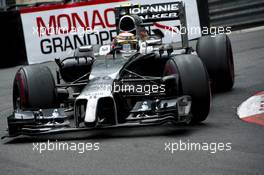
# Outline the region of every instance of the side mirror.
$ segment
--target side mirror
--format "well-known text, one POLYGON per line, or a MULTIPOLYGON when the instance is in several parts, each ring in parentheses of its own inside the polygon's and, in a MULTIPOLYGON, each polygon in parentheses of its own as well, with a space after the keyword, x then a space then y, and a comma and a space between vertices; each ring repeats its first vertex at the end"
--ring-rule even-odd
POLYGON ((162 40, 160 38, 156 39, 152 38, 148 40, 146 40, 147 45, 150 46, 161 45, 162 44, 162 40))
POLYGON ((160 38, 164 38, 164 33, 159 29, 154 29, 152 30, 154 34, 154 35, 158 36, 160 38))
POLYGON ((93 46, 89 45, 84 45, 86 46, 81 46, 75 50, 74 55, 76 58, 76 59, 82 57, 87 57, 85 58, 89 57, 94 58, 94 55, 93 46))
POLYGON ((86 52, 93 51, 93 46, 89 45, 85 46, 81 46, 77 49, 79 49, 79 52, 86 52))

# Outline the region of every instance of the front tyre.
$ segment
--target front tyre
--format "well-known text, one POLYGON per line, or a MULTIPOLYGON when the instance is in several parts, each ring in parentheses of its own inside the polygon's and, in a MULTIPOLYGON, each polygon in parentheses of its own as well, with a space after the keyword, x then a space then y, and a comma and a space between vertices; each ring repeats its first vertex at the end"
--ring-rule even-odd
POLYGON ((178 55, 180 56, 175 56, 168 60, 165 66, 164 72, 164 76, 175 74, 178 74, 180 78, 179 95, 190 95, 192 98, 192 116, 191 123, 199 123, 205 120, 209 114, 211 103, 211 92, 208 75, 205 67, 201 60, 197 56, 193 55, 178 55))
POLYGON ((13 85, 13 106, 14 110, 19 109, 44 109, 58 107, 57 98, 57 93, 54 79, 52 74, 49 68, 45 66, 34 65, 32 66, 26 66, 19 69, 16 74, 13 85))

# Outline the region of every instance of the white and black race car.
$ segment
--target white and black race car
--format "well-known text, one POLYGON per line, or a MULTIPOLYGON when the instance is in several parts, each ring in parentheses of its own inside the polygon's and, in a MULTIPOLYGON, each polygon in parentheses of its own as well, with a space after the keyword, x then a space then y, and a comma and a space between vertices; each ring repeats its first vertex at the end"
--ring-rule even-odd
POLYGON ((164 5, 175 7, 168 10, 153 12, 152 9, 165 3, 140 6, 132 5, 118 7, 115 9, 118 35, 110 45, 101 46, 96 50, 95 46, 82 46, 76 50, 74 56, 63 59, 55 59, 58 66, 56 81, 48 67, 40 65, 31 65, 20 68, 16 73, 13 86, 13 98, 14 114, 8 117, 8 136, 29 135, 36 135, 53 133, 96 129, 100 128, 157 125, 168 123, 198 123, 204 121, 209 114, 211 103, 211 91, 226 91, 232 89, 234 82, 234 68, 231 44, 227 35, 223 34, 214 37, 204 36, 198 40, 196 51, 188 45, 188 34, 182 34, 182 46, 178 47, 172 44, 162 44, 163 33, 159 30, 151 28, 154 22, 163 21, 179 20, 182 26, 186 26, 185 5, 181 2, 171 2, 164 5), (131 9, 144 7, 148 8, 148 12, 133 14, 131 9), (161 14, 159 18, 151 16, 157 16, 157 13, 161 14))

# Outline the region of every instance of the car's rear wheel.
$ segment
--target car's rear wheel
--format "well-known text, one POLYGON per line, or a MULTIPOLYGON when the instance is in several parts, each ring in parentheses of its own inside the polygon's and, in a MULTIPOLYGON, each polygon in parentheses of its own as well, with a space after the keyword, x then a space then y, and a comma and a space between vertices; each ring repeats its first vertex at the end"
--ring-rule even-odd
POLYGON ((13 105, 14 109, 42 109, 58 107, 57 99, 57 95, 55 83, 53 76, 49 68, 45 66, 39 66, 33 65, 35 66, 26 66, 19 69, 16 74, 13 85, 13 105))
POLYGON ((175 56, 167 61, 164 70, 164 76, 178 74, 180 79, 179 91, 180 95, 190 95, 192 98, 192 113, 193 117, 192 118, 191 123, 199 123, 205 120, 209 114, 211 103, 211 92, 208 75, 205 67, 201 60, 197 56, 193 55, 178 55, 180 56, 175 56))
POLYGON ((231 90, 234 84, 234 65, 232 49, 231 43, 229 37, 225 34, 221 34, 219 35, 214 36, 216 37, 208 36, 204 36, 199 39, 197 43, 197 52, 199 56, 202 60, 206 67, 208 71, 209 76, 212 82, 212 86, 214 90, 219 91, 226 91, 231 90))

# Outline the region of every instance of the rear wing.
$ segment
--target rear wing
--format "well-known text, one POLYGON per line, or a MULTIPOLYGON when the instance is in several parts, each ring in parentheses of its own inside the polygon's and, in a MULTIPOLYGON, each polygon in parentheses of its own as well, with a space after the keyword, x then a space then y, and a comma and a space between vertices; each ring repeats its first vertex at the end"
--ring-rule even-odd
MULTIPOLYGON (((181 28, 185 28, 186 33, 181 32, 181 36, 182 44, 183 48, 188 48, 188 35, 187 26, 186 15, 185 6, 183 2, 181 1, 174 1, 172 2, 160 3, 143 5, 135 4, 130 4, 122 5, 118 7, 115 8, 115 18, 116 24, 119 24, 120 19, 124 16, 127 15, 135 15, 139 16, 142 20, 143 24, 142 25, 150 26, 152 24, 157 22, 168 21, 179 20, 180 22, 181 28)), ((119 25, 117 25, 117 33, 119 33, 120 29, 119 30, 119 25)))

